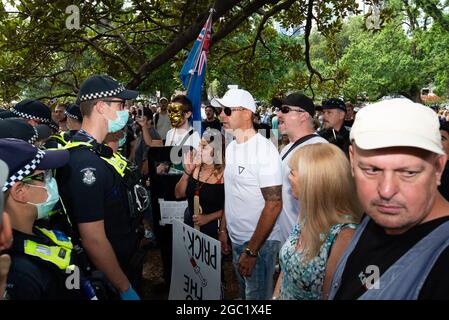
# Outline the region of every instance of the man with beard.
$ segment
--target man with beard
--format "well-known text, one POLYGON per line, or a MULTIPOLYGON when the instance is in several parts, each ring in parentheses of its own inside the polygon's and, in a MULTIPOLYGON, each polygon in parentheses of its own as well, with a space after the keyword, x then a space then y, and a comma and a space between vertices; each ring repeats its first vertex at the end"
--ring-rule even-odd
POLYGON ((323 125, 325 130, 320 132, 320 135, 328 141, 336 145, 345 152, 346 155, 348 155, 350 142, 349 141, 349 132, 344 125, 346 110, 346 106, 344 102, 340 99, 336 98, 332 98, 325 101, 322 106, 323 112, 323 125))

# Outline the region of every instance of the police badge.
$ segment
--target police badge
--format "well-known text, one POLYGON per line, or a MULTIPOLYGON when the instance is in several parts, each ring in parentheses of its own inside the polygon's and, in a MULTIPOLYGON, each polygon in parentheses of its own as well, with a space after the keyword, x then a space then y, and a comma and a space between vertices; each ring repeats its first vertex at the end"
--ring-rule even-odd
POLYGON ((91 185, 95 183, 96 179, 94 172, 92 172, 96 170, 93 168, 86 168, 81 170, 82 174, 83 172, 83 183, 90 186, 91 185))

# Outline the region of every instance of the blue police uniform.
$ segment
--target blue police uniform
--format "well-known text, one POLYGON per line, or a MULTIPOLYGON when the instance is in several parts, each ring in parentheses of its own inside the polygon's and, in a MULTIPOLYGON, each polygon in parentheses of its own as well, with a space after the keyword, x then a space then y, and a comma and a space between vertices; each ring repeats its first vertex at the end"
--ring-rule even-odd
MULTIPOLYGON (((34 235, 26 234, 13 229, 13 234, 14 242, 8 253, 11 257, 11 266, 8 274, 7 287, 5 293, 5 299, 10 300, 53 300, 86 299, 81 290, 66 286, 67 277, 72 274, 65 271, 73 262, 70 248, 66 248, 71 246, 70 239, 63 237, 68 247, 58 246, 41 231, 41 229, 33 228, 34 235)), ((61 237, 62 233, 58 233, 58 237, 61 237)))
POLYGON ((90 143, 92 147, 82 145, 70 148, 70 159, 68 164, 57 172, 58 185, 61 197, 74 230, 73 242, 79 241, 76 225, 82 223, 86 223, 103 220, 107 237, 111 244, 120 265, 130 281, 134 288, 138 288, 141 277, 141 266, 133 266, 131 262, 137 250, 138 239, 137 222, 133 219, 128 196, 124 180, 115 167, 102 158, 112 158, 112 150, 108 147, 99 143, 85 131, 80 130, 72 139, 72 143, 90 143))

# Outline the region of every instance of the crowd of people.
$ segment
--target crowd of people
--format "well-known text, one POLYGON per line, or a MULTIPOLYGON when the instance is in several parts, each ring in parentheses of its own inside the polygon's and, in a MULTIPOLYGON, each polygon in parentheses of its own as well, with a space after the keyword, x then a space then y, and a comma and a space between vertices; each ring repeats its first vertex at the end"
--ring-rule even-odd
POLYGON ((246 300, 395 299, 449 299, 449 278, 445 270, 449 263, 449 172, 446 162, 449 151, 449 122, 431 108, 404 98, 387 99, 359 108, 339 98, 328 98, 318 105, 303 93, 295 92, 273 99, 271 107, 259 106, 248 90, 230 89, 222 96, 204 104, 204 116, 200 125, 191 124, 193 105, 184 94, 158 100, 158 105, 131 102, 139 95, 108 76, 94 74, 80 85, 77 100, 70 104, 57 104, 51 108, 39 100, 25 99, 0 112, 0 182, 3 187, 0 199, 0 297, 12 300, 35 299, 108 299, 137 300, 142 296, 142 269, 148 247, 160 248, 163 265, 163 286, 171 285, 172 227, 160 225, 159 197, 187 201, 184 223, 221 242, 222 255, 231 255, 239 287, 239 297, 246 300), (81 285, 78 291, 67 287, 68 270, 78 270, 81 285), (178 151, 183 161, 177 162, 164 155, 162 145, 178 151))

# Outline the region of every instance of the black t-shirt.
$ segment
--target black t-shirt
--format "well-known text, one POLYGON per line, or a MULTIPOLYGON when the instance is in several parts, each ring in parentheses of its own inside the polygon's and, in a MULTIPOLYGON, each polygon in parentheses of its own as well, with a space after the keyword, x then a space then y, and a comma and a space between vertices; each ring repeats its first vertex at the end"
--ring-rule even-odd
POLYGON ((350 120, 344 120, 344 126, 348 127, 352 127, 354 122, 354 119, 350 120))
MULTIPOLYGON (((224 209, 224 183, 212 184, 200 182, 192 177, 190 176, 186 190, 190 215, 186 219, 185 223, 193 227, 193 222, 192 217, 194 209, 194 196, 198 185, 200 189, 200 204, 203 214, 210 214, 224 209)), ((216 239, 218 238, 218 220, 214 220, 207 224, 200 227, 200 231, 216 239)))
POLYGON ((438 189, 442 196, 448 201, 449 201, 449 164, 447 161, 443 172, 441 178, 441 183, 439 187, 438 185, 438 189))
POLYGON ((342 126, 339 132, 335 130, 335 136, 332 129, 327 129, 323 131, 320 131, 319 134, 321 136, 325 139, 330 143, 337 145, 348 157, 349 155, 349 149, 350 143, 349 132, 346 128, 345 126, 342 126))
MULTIPOLYGON (((81 291, 76 289, 68 290, 65 285, 66 277, 65 270, 59 270, 57 266, 54 266, 50 263, 28 255, 13 250, 8 253, 11 255, 11 266, 8 274, 6 294, 7 299, 12 300, 50 300, 85 299, 81 291)), ((42 239, 37 236, 29 235, 13 230, 14 241, 17 243, 23 243, 24 240, 28 239, 41 244, 42 239)))
POLYGON ((271 128, 268 124, 264 123, 259 123, 261 124, 255 123, 253 123, 255 130, 260 133, 268 139, 270 139, 271 135, 271 128), (263 131, 260 131, 261 130, 263 131))
POLYGON ((220 131, 221 131, 222 124, 219 119, 215 118, 212 122, 210 122, 206 120, 202 121, 202 128, 203 132, 208 128, 212 128, 217 130, 220 131))
MULTIPOLYGON (((402 256, 417 243, 444 222, 449 221, 449 217, 443 217, 416 226, 402 234, 398 235, 389 235, 385 233, 384 229, 379 226, 370 220, 353 251, 348 258, 345 269, 342 276, 341 285, 334 299, 339 300, 349 300, 358 299, 366 290, 361 281, 361 276, 369 265, 375 265, 379 267, 381 275, 402 256)), ((445 249, 435 263, 424 284, 419 295, 419 300, 438 299, 449 299, 449 254, 449 249, 445 249)))
MULTIPOLYGON (((104 220, 106 235, 112 246, 121 264, 126 262, 133 253, 136 241, 136 235, 132 227, 132 223, 129 212, 128 198, 123 180, 116 170, 92 150, 86 147, 70 149, 70 159, 68 164, 57 171, 57 178, 60 194, 65 207, 73 225, 104 220)), ((88 137, 83 134, 79 133, 73 137, 72 141, 89 141, 88 137)), ((94 140, 92 144, 97 144, 94 140)))

